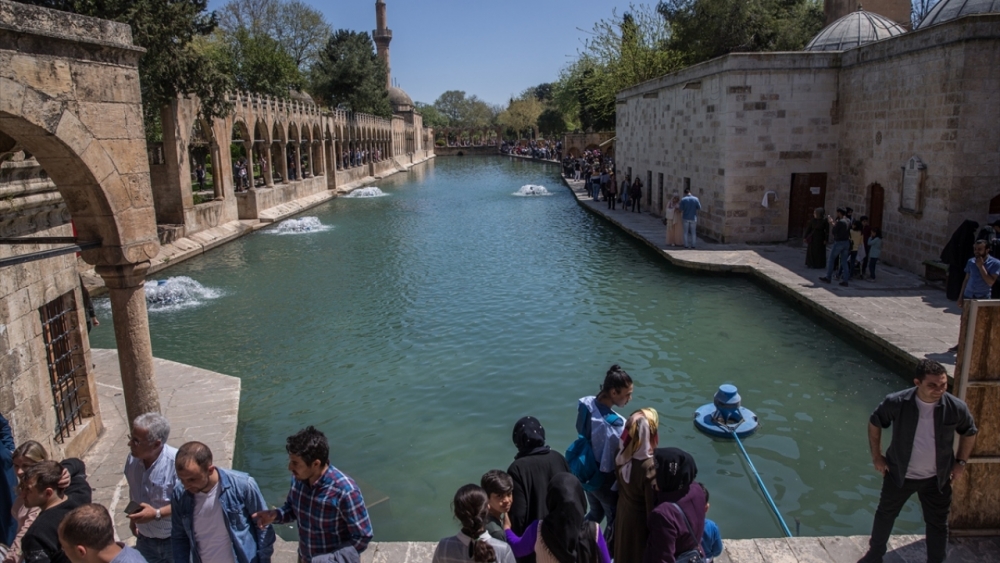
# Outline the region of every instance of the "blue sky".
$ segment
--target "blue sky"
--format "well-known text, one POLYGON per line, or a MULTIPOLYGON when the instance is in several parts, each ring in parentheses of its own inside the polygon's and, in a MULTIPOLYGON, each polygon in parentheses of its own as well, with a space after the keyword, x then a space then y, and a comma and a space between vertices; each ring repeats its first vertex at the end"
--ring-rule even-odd
MULTIPOLYGON (((469 95, 476 95, 490 103, 506 105, 509 97, 540 83, 554 81, 563 67, 573 60, 586 34, 578 28, 589 31, 598 19, 609 18, 616 7, 619 14, 628 8, 629 0, 386 0, 388 27, 394 32, 390 48, 393 79, 416 101, 431 103, 445 90, 463 90, 469 95)), ((371 32, 375 25, 375 0, 303 0, 323 13, 332 27, 371 32)), ((209 9, 216 9, 226 4, 226 0, 210 0, 209 9)), ((656 5, 655 0, 635 4, 656 5)))

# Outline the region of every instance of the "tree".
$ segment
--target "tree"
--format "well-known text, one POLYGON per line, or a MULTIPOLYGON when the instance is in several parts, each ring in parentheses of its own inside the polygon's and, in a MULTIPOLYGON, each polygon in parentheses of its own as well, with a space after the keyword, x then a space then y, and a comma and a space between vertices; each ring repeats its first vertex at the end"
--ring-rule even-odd
POLYGON ((242 29, 250 31, 253 36, 266 35, 276 40, 291 57, 300 71, 304 73, 311 67, 332 30, 320 12, 300 0, 229 0, 220 10, 220 27, 228 33, 233 34, 242 29))
POLYGON ((530 92, 520 98, 511 101, 507 109, 500 114, 497 119, 497 123, 521 138, 521 135, 537 128, 537 121, 544 109, 543 104, 530 92))
POLYGON ((441 114, 448 119, 449 125, 455 127, 467 127, 471 128, 491 126, 495 121, 499 111, 474 95, 467 98, 465 91, 452 90, 442 93, 432 106, 441 114))
POLYGON ((229 111, 230 105, 225 99, 225 93, 231 89, 232 82, 210 58, 192 48, 192 42, 196 37, 209 35, 217 26, 216 14, 206 12, 207 0, 21 0, 25 3, 126 23, 131 26, 134 44, 147 49, 139 63, 139 74, 147 136, 154 135, 159 129, 159 110, 180 95, 193 94, 200 98, 202 115, 209 118, 221 116, 229 111))
POLYGON ((235 89, 284 98, 288 97, 289 89, 299 89, 301 80, 297 64, 275 39, 263 34, 255 34, 246 28, 241 28, 234 33, 221 35, 210 45, 208 51, 222 70, 232 78, 235 89))
POLYGON ((537 124, 539 132, 544 136, 548 138, 556 137, 564 134, 567 130, 567 125, 563 113, 557 109, 550 108, 543 111, 537 119, 537 124))
POLYGON ((564 107, 575 106, 581 127, 590 130, 612 129, 615 122, 615 100, 619 91, 679 69, 683 63, 681 55, 668 47, 670 33, 662 17, 651 7, 630 5, 629 11, 619 17, 614 10, 610 19, 602 19, 596 23, 577 61, 565 71, 553 93, 557 105, 564 107))
POLYGON ((443 114, 433 105, 420 102, 415 102, 414 106, 417 112, 421 114, 424 126, 438 128, 447 127, 449 124, 449 119, 443 114))
POLYGON ((657 10, 670 26, 672 33, 669 43, 670 47, 684 54, 685 63, 694 64, 733 52, 745 52, 799 50, 823 28, 824 17, 822 7, 817 0, 665 0, 658 3, 657 10))
POLYGON ((923 20, 940 0, 911 0, 911 29, 916 29, 923 20))
POLYGON ((331 106, 390 118, 392 112, 386 86, 387 68, 375 53, 372 39, 367 33, 341 29, 330 36, 324 48, 320 52, 311 72, 312 93, 331 106))

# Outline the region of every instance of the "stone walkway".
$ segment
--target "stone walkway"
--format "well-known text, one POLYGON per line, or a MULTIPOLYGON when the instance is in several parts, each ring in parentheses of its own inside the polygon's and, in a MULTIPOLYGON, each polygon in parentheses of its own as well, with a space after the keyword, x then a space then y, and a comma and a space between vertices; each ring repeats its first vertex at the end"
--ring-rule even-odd
POLYGON ((564 179, 583 207, 605 218, 655 249, 677 266, 709 272, 732 272, 748 274, 848 335, 890 363, 902 369, 911 369, 919 359, 928 358, 940 361, 953 375, 955 355, 946 351, 957 343, 961 310, 946 298, 944 292, 928 285, 916 274, 878 264, 877 281, 851 280, 849 288, 818 281, 825 271, 805 268, 805 247, 782 245, 732 245, 712 244, 700 239, 696 250, 666 246, 663 219, 650 214, 608 209, 606 203, 592 201, 581 182, 564 179))

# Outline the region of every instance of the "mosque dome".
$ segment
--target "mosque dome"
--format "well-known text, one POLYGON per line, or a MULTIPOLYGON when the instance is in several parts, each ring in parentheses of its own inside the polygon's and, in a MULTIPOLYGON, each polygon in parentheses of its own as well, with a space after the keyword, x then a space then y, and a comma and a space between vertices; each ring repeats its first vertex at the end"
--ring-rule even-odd
POLYGON ((408 94, 400 88, 392 86, 388 88, 389 98, 394 112, 399 112, 412 111, 414 103, 408 94))
POLYGON ((841 51, 851 49, 869 43, 896 36, 905 33, 906 29, 893 21, 881 15, 859 9, 835 21, 826 27, 804 47, 806 51, 841 51))
POLYGON ((991 13, 1000 13, 1000 0, 940 0, 928 13, 917 27, 921 29, 969 15, 991 13))

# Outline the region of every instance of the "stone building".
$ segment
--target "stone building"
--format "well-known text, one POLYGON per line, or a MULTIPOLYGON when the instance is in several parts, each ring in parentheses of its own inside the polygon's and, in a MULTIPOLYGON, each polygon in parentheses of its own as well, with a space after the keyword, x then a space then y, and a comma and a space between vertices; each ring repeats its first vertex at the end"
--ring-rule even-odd
POLYGON ((688 186, 703 200, 698 233, 720 242, 769 243, 799 237, 814 208, 853 207, 856 217, 866 215, 885 232, 884 261, 919 273, 924 261, 935 259, 955 228, 968 217, 981 223, 1000 217, 1000 81, 1000 13, 985 13, 981 6, 999 6, 992 0, 942 0, 917 30, 904 33, 879 15, 858 11, 830 24, 804 52, 730 54, 630 88, 618 94, 617 168, 640 176, 653 212, 661 215, 668 196, 688 186))
POLYGON ((128 416, 160 410, 153 379, 152 357, 143 285, 149 262, 158 250, 140 101, 137 64, 143 50, 133 46, 129 26, 0 0, 0 341, 0 412, 10 421, 17 444, 31 438, 42 443, 55 458, 82 454, 102 431, 75 252, 103 278, 109 290, 128 416))
MULTIPOLYGON (((233 109, 229 115, 209 122, 199 117, 199 101, 191 97, 179 99, 161 112, 164 135, 163 144, 150 147, 150 166, 160 240, 165 243, 223 225, 237 231, 245 228, 238 221, 266 219, 269 209, 368 178, 382 177, 433 157, 433 130, 423 127, 422 118, 405 92, 388 84, 393 116, 388 119, 370 115, 320 108, 307 93, 292 92, 291 99, 284 100, 243 92, 230 93, 233 109), (207 169, 205 186, 197 185, 196 167, 200 165, 207 169), (344 157, 359 150, 369 155, 361 164, 344 157), (246 176, 239 176, 236 169, 243 161, 246 176)), ((373 33, 380 57, 389 65, 388 45, 393 34, 386 27, 384 0, 376 3, 378 28, 373 33)))

